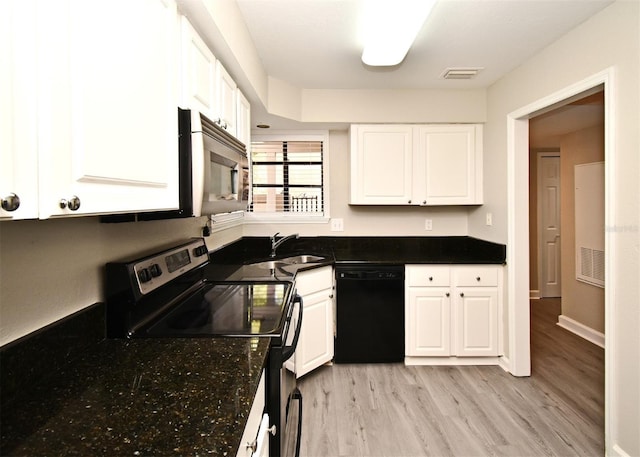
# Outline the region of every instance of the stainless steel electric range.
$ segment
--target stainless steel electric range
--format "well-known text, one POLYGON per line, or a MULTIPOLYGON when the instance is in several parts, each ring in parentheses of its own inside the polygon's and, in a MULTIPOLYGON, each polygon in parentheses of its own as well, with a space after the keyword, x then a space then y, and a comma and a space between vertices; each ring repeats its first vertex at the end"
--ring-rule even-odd
POLYGON ((190 240, 129 259, 108 263, 106 267, 107 335, 113 338, 146 338, 163 337, 190 338, 213 337, 265 337, 271 339, 266 371, 266 407, 272 432, 269 439, 270 457, 299 455, 301 430, 302 396, 295 384, 295 376, 283 366, 295 351, 302 323, 302 303, 291 281, 215 281, 207 278, 208 252, 204 239, 195 238, 190 240))

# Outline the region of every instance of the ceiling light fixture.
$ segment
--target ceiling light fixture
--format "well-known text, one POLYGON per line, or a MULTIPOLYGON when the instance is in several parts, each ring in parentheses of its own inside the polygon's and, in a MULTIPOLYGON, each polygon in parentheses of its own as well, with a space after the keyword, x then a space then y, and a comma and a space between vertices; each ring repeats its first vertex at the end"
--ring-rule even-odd
POLYGON ((363 23, 364 45, 362 60, 366 65, 375 66, 393 66, 402 62, 437 0, 363 0, 363 23))

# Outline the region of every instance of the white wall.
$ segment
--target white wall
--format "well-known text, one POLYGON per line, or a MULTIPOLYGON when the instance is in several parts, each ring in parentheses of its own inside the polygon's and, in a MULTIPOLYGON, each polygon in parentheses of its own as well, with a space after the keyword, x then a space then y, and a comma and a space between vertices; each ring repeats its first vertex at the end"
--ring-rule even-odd
POLYGON ((608 325, 607 368, 607 454, 612 455, 640 455, 640 331, 640 281, 640 179, 639 150, 640 102, 639 86, 640 76, 640 2, 619 0, 560 39, 492 86, 488 93, 488 119, 485 128, 485 207, 472 211, 469 221, 470 235, 497 242, 507 243, 507 115, 563 89, 612 67, 614 72, 613 91, 613 131, 609 131, 614 147, 606 159, 613 172, 610 180, 612 200, 607 202, 613 218, 608 230, 613 242, 612 256, 615 274, 611 283, 607 285, 614 300, 609 304, 612 318, 608 325), (494 214, 494 226, 484 226, 484 213, 489 210, 494 214))

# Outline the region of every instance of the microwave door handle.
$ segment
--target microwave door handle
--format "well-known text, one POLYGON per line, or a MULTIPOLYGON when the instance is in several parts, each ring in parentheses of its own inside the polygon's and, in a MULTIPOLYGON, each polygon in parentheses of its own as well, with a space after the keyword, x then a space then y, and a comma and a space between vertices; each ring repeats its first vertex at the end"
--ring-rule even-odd
MULTIPOLYGON (((289 359, 295 352, 300 334, 302 324, 303 314, 303 301, 301 295, 296 295, 293 303, 299 303, 298 320, 293 339, 292 344, 286 347, 286 341, 288 334, 283 336, 285 345, 282 351, 282 361, 283 363, 289 359)), ((290 329, 290 324, 287 328, 290 329)))

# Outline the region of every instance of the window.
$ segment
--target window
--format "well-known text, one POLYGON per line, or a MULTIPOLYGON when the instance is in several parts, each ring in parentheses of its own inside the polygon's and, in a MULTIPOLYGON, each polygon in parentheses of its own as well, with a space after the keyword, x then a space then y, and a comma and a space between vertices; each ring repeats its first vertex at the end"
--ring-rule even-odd
POLYGON ((250 158, 251 162, 251 199, 248 211, 255 213, 263 213, 282 216, 286 215, 307 217, 324 216, 325 208, 324 168, 325 164, 325 135, 289 135, 286 139, 278 138, 274 135, 256 136, 251 144, 250 158))

